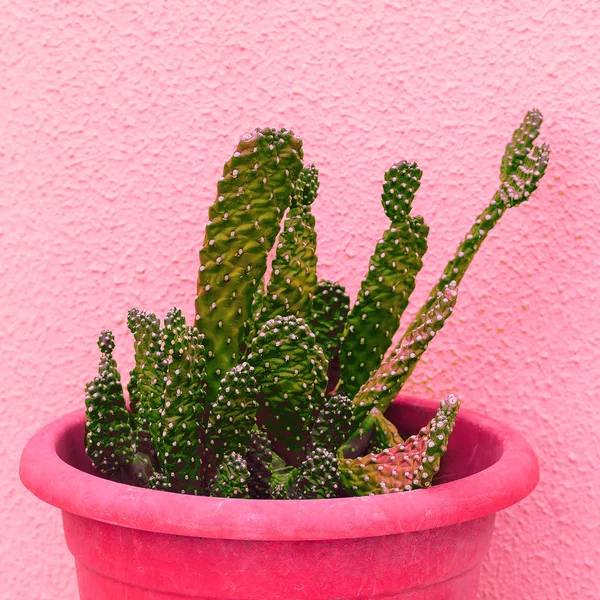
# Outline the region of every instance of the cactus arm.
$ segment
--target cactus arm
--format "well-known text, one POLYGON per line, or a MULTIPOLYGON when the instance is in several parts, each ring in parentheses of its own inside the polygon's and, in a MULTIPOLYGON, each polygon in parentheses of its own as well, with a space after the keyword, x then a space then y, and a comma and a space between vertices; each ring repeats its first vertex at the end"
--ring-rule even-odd
POLYGON ((252 296, 266 270, 267 256, 279 231, 280 222, 288 205, 294 183, 302 167, 301 141, 290 132, 283 130, 264 129, 254 131, 239 142, 236 152, 226 164, 217 188, 217 199, 210 209, 204 244, 201 250, 196 303, 196 326, 205 337, 207 381, 211 401, 214 401, 222 377, 240 358, 246 322, 251 314, 252 296))
POLYGON ((379 409, 373 408, 371 411, 374 421, 374 433, 370 453, 379 453, 386 449, 403 443, 403 440, 394 424, 387 419, 379 409))
POLYGON ((327 364, 321 348, 315 343, 315 337, 304 320, 293 316, 279 316, 266 322, 251 343, 247 361, 253 367, 259 391, 257 420, 258 424, 267 430, 275 451, 289 463, 297 467, 303 458, 313 422, 325 399, 327 364))
POLYGON ((290 208, 279 236, 276 253, 272 265, 272 273, 265 295, 259 323, 262 324, 277 315, 294 315, 305 319, 309 318, 314 293, 317 286, 316 266, 317 267, 315 219, 311 212, 310 206, 316 197, 319 185, 318 172, 312 164, 302 170, 295 185, 290 208))
POLYGON ((195 494, 201 491, 200 474, 202 465, 198 450, 201 421, 204 410, 205 387, 204 378, 204 348, 202 344, 202 337, 196 329, 187 326, 180 310, 172 308, 165 319, 162 338, 163 353, 166 358, 166 380, 162 400, 160 431, 158 438, 153 437, 153 442, 158 454, 159 461, 167 481, 167 488, 176 492, 195 494))
POLYGON ((311 438, 310 442, 313 448, 319 447, 334 453, 351 432, 353 413, 353 404, 351 399, 341 394, 334 394, 327 397, 324 404, 315 421, 311 434, 311 438))
POLYGON ((360 424, 354 430, 339 447, 338 452, 338 457, 357 457, 364 453, 370 445, 375 432, 375 419, 372 411, 369 411, 362 421, 358 421, 360 424))
POLYGON ((245 326, 244 341, 241 354, 243 355, 247 348, 247 343, 255 337, 260 327, 259 324, 263 310, 265 293, 265 280, 264 276, 259 283, 258 287, 254 291, 250 310, 251 316, 246 322, 245 326))
POLYGON ((119 475, 133 463, 135 455, 135 446, 117 364, 112 355, 114 347, 114 335, 109 331, 102 331, 97 342, 101 352, 98 376, 86 385, 85 403, 86 407, 86 432, 85 436, 86 450, 95 467, 104 474, 119 475))
POLYGON ((338 495, 339 481, 338 462, 334 454, 328 450, 316 447, 310 452, 302 463, 294 472, 292 477, 293 481, 287 492, 287 499, 317 499, 334 498, 338 495))
POLYGON ((470 231, 458 246, 454 258, 449 261, 439 281, 433 288, 428 300, 422 308, 420 314, 427 312, 435 301, 436 296, 450 280, 460 283, 480 246, 508 208, 516 206, 527 200, 536 189, 547 168, 549 157, 549 147, 546 143, 535 147, 532 142, 537 138, 542 120, 541 114, 536 110, 528 112, 522 124, 514 133, 512 142, 508 144, 502 160, 501 175, 501 184, 490 203, 477 218, 470 231))
POLYGON ((249 478, 248 485, 250 498, 257 499, 266 499, 270 498, 270 491, 272 471, 272 466, 274 458, 271 448, 271 443, 265 431, 258 428, 254 428, 251 433, 251 437, 245 458, 247 463, 249 474, 249 478))
POLYGON ((218 468, 215 476, 211 483, 210 490, 210 495, 225 498, 250 498, 250 492, 248 484, 250 476, 247 463, 239 453, 235 452, 230 452, 224 459, 218 468))
POLYGON ((317 343, 321 346, 326 356, 330 360, 338 353, 345 324, 349 311, 349 298, 343 286, 330 281, 323 280, 318 283, 314 296, 310 326, 315 335, 317 343))
POLYGON ((444 290, 437 293, 436 301, 428 312, 418 318, 418 322, 401 340, 398 346, 389 357, 384 360, 379 368, 363 386, 353 400, 355 419, 359 422, 374 406, 384 413, 397 395, 436 333, 442 328, 452 312, 457 299, 457 289, 455 284, 452 282, 445 286, 444 290))
POLYGON ((156 471, 149 477, 147 487, 150 489, 165 491, 169 491, 170 487, 166 476, 160 471, 156 471))
POLYGON ((257 394, 256 380, 253 375, 254 369, 249 363, 243 362, 228 371, 221 382, 217 398, 210 408, 210 413, 203 442, 206 455, 206 478, 211 479, 227 454, 235 451, 244 456, 251 443, 253 429, 255 425, 258 405, 256 398, 257 394))
POLYGON ((522 123, 515 131, 509 144, 507 144, 501 163, 500 176, 501 181, 507 181, 518 169, 525 161, 533 148, 533 144, 539 135, 541 126, 543 119, 541 112, 537 109, 533 109, 527 113, 522 123))
POLYGON ((391 227, 385 231, 371 258, 368 271, 347 321, 340 352, 342 385, 345 392, 352 398, 380 363, 390 345, 415 286, 416 277, 422 266, 422 258, 426 251, 429 228, 420 217, 409 217, 413 198, 420 184, 421 171, 415 163, 410 164, 405 161, 394 166, 386 172, 382 202, 387 215, 392 222, 391 227))
POLYGON ((323 280, 318 283, 314 294, 312 306, 312 316, 310 322, 311 329, 315 333, 317 344, 321 346, 329 362, 328 371, 328 393, 334 390, 339 382, 340 370, 340 360, 339 355, 341 340, 349 310, 350 301, 343 286, 333 282, 323 280))
POLYGON ((348 493, 358 496, 392 493, 430 487, 434 476, 439 471, 441 458, 446 451, 449 437, 453 429, 460 403, 455 396, 451 395, 441 402, 440 408, 431 422, 417 434, 379 454, 370 454, 366 456, 352 459, 348 458, 340 458, 340 482, 348 493))
POLYGON ((160 321, 154 314, 134 309, 129 310, 127 321, 128 327, 134 337, 135 367, 130 373, 130 381, 128 385, 130 400, 131 418, 138 448, 149 455, 154 455, 154 448, 151 441, 150 429, 154 427, 154 436, 158 436, 163 393, 164 389, 165 363, 161 347, 161 334, 160 321))
POLYGON ((297 477, 299 468, 288 465, 279 456, 274 456, 271 467, 272 471, 270 482, 270 498, 280 500, 288 499, 289 491, 297 477))

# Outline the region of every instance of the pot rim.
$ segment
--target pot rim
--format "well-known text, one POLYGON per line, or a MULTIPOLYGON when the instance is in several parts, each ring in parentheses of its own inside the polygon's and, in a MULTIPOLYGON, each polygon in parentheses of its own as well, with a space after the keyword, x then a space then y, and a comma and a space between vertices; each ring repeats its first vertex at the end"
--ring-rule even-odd
MULTIPOLYGON (((501 455, 495 463, 477 473, 429 488, 395 494, 316 500, 255 500, 183 495, 135 487, 94 476, 64 462, 56 452, 59 441, 86 418, 81 409, 64 415, 39 430, 26 445, 20 461, 20 478, 24 485, 40 499, 69 513, 115 525, 158 533, 185 536, 241 540, 300 541, 372 537, 420 531, 454 525, 493 514, 514 504, 529 494, 537 485, 539 474, 537 458, 528 442, 515 430, 484 415, 461 408, 458 419, 470 421, 480 429, 486 430, 500 447, 501 455)), ((403 395, 393 401, 398 404, 413 404, 435 411, 439 403, 403 395)))

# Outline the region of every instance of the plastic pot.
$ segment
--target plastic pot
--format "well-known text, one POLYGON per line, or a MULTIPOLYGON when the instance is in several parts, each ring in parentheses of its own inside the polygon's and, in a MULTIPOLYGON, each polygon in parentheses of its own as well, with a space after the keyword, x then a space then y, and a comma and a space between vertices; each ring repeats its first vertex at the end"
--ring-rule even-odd
MULTIPOLYGON (((75 558, 81 600, 174 600, 182 598, 244 600, 340 600, 344 599, 447 600, 475 600, 480 567, 491 540, 495 513, 519 501, 533 490, 538 480, 537 460, 527 441, 507 426, 462 408, 437 480, 433 488, 395 494, 356 498, 292 501, 226 499, 188 496, 137 488, 109 481, 96 475, 84 451, 84 413, 80 411, 63 416, 39 431, 30 441, 23 452, 19 474, 25 486, 39 498, 62 510, 66 544, 75 558)), ((400 396, 386 414, 403 431, 414 433, 434 415, 438 403, 400 396)))

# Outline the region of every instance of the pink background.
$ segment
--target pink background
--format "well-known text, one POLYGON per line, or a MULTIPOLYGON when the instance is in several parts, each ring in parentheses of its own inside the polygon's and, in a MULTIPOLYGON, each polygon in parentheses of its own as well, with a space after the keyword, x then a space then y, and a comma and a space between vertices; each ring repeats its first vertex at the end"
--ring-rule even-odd
POLYGON ((287 125, 305 140, 306 159, 317 164, 323 185, 314 211, 318 220, 320 276, 341 280, 354 296, 377 238, 387 224, 378 200, 383 173, 395 160, 416 160, 425 171, 414 209, 431 225, 430 248, 414 299, 420 303, 468 227, 495 191, 502 148, 528 108, 540 107, 546 118, 542 137, 553 145, 551 163, 540 190, 529 203, 506 214, 481 251, 464 281, 456 314, 415 372, 408 390, 437 397, 456 390, 468 406, 513 424, 527 436, 541 457, 541 484, 531 498, 499 515, 495 538, 482 578, 480 598, 487 600, 599 599, 598 394, 600 390, 598 303, 600 202, 600 80, 599 5, 595 0, 390 2, 282 1, 29 1, 0 2, 0 214, 2 300, 0 304, 2 400, 0 406, 0 597, 14 600, 75 599, 76 590, 71 558, 61 540, 60 514, 22 490, 17 474, 19 453, 33 431, 59 414, 83 406, 83 383, 93 376, 98 358, 94 341, 101 327, 114 327, 123 373, 131 366, 132 343, 125 326, 126 311, 133 305, 163 314, 175 303, 192 316, 197 258, 208 207, 214 197, 216 179, 239 137, 256 126, 287 125))

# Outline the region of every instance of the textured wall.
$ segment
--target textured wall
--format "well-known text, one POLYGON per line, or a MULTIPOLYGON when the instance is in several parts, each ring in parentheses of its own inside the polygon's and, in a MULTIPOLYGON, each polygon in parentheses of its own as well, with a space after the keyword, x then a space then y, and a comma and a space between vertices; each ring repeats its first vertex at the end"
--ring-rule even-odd
POLYGON ((383 172, 394 160, 417 160, 425 172, 415 208, 431 225, 431 246, 415 297, 420 302, 467 228, 494 191, 504 144, 528 107, 539 106, 546 118, 542 136, 553 145, 551 167, 533 201, 508 213, 486 243, 463 283, 457 312, 414 374, 409 391, 438 396, 455 389, 470 407, 509 422, 525 433, 541 457, 541 484, 532 497, 502 514, 482 580, 482 600, 599 599, 599 510, 597 421, 600 330, 592 309, 598 301, 600 120, 598 106, 600 9, 594 0, 389 2, 280 1, 56 1, 0 0, 0 216, 2 301, 0 305, 2 400, 0 404, 0 598, 29 600, 76 598, 72 562, 60 539, 59 514, 22 490, 17 478, 18 455, 30 434, 57 414, 82 406, 84 382, 93 375, 97 361, 95 339, 100 327, 114 327, 122 368, 130 365, 131 341, 126 333, 125 315, 131 305, 163 313, 175 303, 192 315, 197 257, 207 211, 221 167, 241 135, 258 125, 288 125, 304 138, 307 159, 316 163, 323 177, 317 206, 321 275, 342 280, 354 294, 385 221, 378 199, 383 172))

